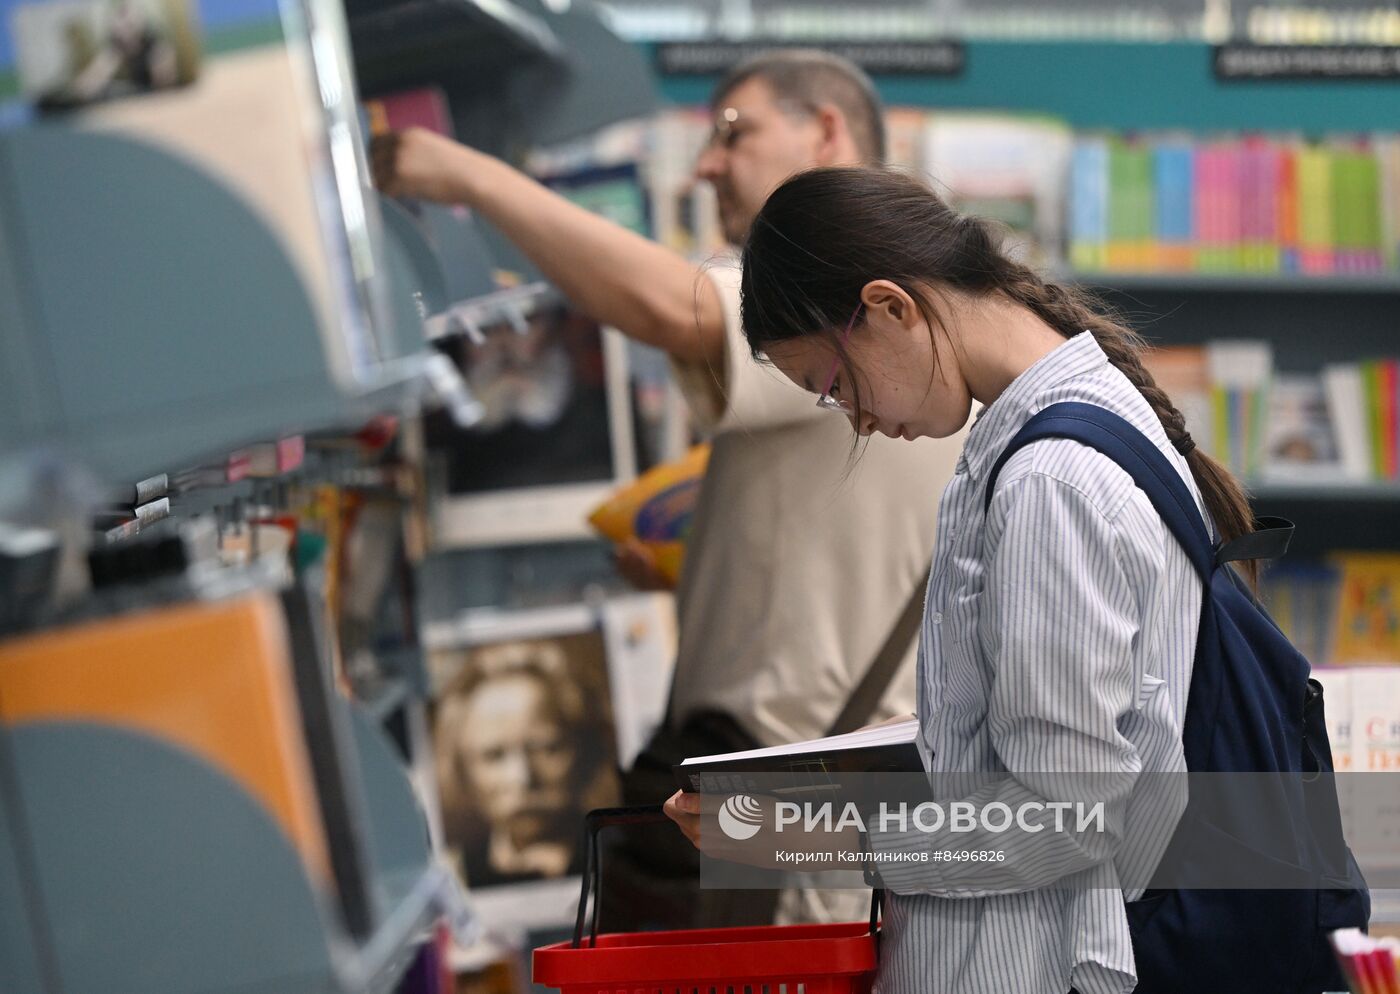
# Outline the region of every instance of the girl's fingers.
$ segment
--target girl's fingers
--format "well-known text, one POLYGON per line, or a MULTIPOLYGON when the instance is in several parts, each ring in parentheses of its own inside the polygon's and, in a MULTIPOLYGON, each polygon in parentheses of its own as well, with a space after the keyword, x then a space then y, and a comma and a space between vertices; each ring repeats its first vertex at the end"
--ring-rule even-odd
POLYGON ((663 805, 663 812, 675 822, 694 847, 700 848, 700 816, 697 812, 693 813, 684 809, 690 806, 692 801, 699 801, 694 795, 688 795, 678 790, 663 805))

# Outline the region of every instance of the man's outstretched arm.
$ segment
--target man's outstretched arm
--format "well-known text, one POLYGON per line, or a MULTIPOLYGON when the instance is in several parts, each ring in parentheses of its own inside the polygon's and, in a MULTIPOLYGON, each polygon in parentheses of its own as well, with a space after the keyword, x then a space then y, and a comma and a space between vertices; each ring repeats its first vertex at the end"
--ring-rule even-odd
POLYGON ((386 194, 466 205, 479 213, 506 235, 581 311, 639 341, 662 349, 682 361, 706 363, 722 371, 725 352, 725 324, 718 292, 697 267, 677 253, 574 204, 501 161, 422 128, 414 128, 376 138, 371 151, 375 181, 386 194))

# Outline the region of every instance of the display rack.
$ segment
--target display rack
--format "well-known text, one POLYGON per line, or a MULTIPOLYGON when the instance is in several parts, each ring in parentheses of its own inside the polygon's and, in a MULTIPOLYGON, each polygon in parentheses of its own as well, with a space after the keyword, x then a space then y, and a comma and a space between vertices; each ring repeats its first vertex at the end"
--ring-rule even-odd
POLYGON ((424 86, 440 87, 451 108, 456 137, 478 148, 515 159, 533 145, 550 144, 584 135, 615 122, 645 116, 657 108, 655 85, 642 53, 609 30, 591 0, 554 4, 533 0, 349 0, 347 7, 357 75, 367 97, 424 86))
MULTIPOLYGON (((400 500, 405 523, 422 491, 402 494, 403 468, 374 460, 403 418, 402 441, 425 405, 436 399, 468 421, 474 404, 449 361, 429 347, 423 325, 435 292, 412 237, 382 222, 359 139, 354 81, 337 1, 210 10, 211 40, 198 82, 177 92, 98 105, 57 118, 30 118, 0 134, 0 287, 13 305, 0 347, 0 457, 13 477, 61 473, 74 495, 73 507, 7 506, 63 538, 70 559, 81 563, 82 516, 121 492, 128 520, 92 533, 91 589, 60 589, 57 564, 43 563, 29 615, 5 620, 0 687, 0 989, 30 994, 64 991, 390 994, 444 915, 464 925, 455 877, 434 856, 432 820, 410 781, 424 779, 426 680, 412 631, 376 642, 373 587, 363 594, 365 618, 341 618, 338 598, 317 584, 317 542, 332 550, 343 537, 296 530, 295 557, 258 544, 285 535, 288 489, 400 500), (233 531, 250 546, 224 548, 233 531), (354 673, 341 661, 356 648, 354 673)), ((320 553, 338 563, 332 582, 347 587, 343 555, 320 553)))

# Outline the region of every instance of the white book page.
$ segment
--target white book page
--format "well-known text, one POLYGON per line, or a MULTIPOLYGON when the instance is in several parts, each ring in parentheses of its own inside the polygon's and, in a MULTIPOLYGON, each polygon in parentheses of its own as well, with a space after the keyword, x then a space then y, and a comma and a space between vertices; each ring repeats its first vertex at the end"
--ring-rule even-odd
POLYGON ((721 754, 688 758, 682 762, 682 766, 697 765, 737 760, 826 753, 862 748, 910 743, 916 741, 919 729, 917 718, 911 716, 903 720, 839 735, 789 744, 721 754))

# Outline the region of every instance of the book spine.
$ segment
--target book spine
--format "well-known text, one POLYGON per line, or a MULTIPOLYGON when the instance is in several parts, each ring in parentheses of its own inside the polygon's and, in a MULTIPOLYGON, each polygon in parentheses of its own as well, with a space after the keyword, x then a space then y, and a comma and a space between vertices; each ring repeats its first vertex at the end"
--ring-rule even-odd
POLYGON ((1231 443, 1232 436, 1230 392, 1226 387, 1214 383, 1211 388, 1212 410, 1212 424, 1214 431, 1213 449, 1216 456, 1225 466, 1233 471, 1237 470, 1231 443))
POLYGON ((1107 146, 1101 138, 1089 138, 1076 143, 1073 153, 1071 170, 1070 253, 1072 266, 1079 270, 1094 271, 1104 268, 1105 238, 1107 226, 1107 146))
POLYGON ((1229 202, 1232 192, 1229 188, 1230 163, 1226 143, 1214 142, 1208 162, 1207 179, 1210 185, 1210 195, 1207 214, 1209 232, 1206 242, 1205 268, 1210 272, 1217 273, 1228 272, 1231 266, 1231 214, 1236 214, 1229 202))
POLYGON ((1393 269, 1400 268, 1400 137, 1388 136, 1378 142, 1380 158, 1381 194, 1384 212, 1383 236, 1385 261, 1388 268, 1393 269))
POLYGON ((1272 386, 1271 380, 1266 380, 1261 386, 1252 390, 1248 397, 1248 421, 1246 435, 1246 446, 1247 474, 1252 477, 1260 476, 1264 464, 1266 427, 1272 386))
POLYGON ((1361 363, 1361 371, 1364 401, 1364 407, 1369 428, 1369 473, 1373 479, 1382 479, 1386 477, 1386 461, 1382 453, 1387 435, 1387 430, 1383 423, 1383 416, 1379 393, 1379 364, 1373 360, 1361 363))
POLYGON ((1331 185, 1334 225, 1333 272, 1348 274, 1355 272, 1360 239, 1357 176, 1357 154, 1353 148, 1339 147, 1332 156, 1331 185))
POLYGON ((1192 262, 1191 245, 1193 236, 1192 173, 1192 152, 1190 146, 1178 142, 1159 145, 1155 150, 1155 171, 1159 268, 1172 273, 1190 270, 1192 262))
POLYGON ((1236 253, 1236 269, 1247 272, 1257 272, 1261 267, 1263 248, 1261 241, 1263 225, 1261 217, 1261 178, 1260 174, 1261 160, 1258 147, 1261 141, 1258 137, 1250 137, 1242 142, 1237 153, 1237 175, 1239 214, 1239 243, 1236 253))
POLYGON ((1329 415, 1334 431, 1344 471, 1348 479, 1363 480, 1371 477, 1370 432, 1364 400, 1361 370, 1359 364, 1331 364, 1323 369, 1323 381, 1329 415))
POLYGON ((1279 149, 1277 201, 1279 256, 1279 269, 1287 274, 1300 272, 1299 245, 1299 203, 1297 166, 1298 162, 1298 150, 1296 144, 1288 143, 1279 149))
POLYGON ((1208 191, 1204 219, 1206 227, 1202 257, 1202 268, 1209 272, 1219 272, 1224 268, 1226 256, 1224 216, 1222 202, 1226 194, 1223 188, 1223 153, 1218 143, 1213 143, 1209 149, 1204 177, 1208 191))
POLYGON ((1281 253, 1278 218, 1279 189, 1282 159, 1282 149, 1276 142, 1269 141, 1261 143, 1259 150, 1259 191, 1258 206, 1259 270, 1266 273, 1277 273, 1281 271, 1281 253))
POLYGON ((1237 272, 1244 269, 1242 226, 1244 216, 1243 212, 1244 192, 1242 181, 1242 145, 1238 140, 1225 143, 1221 157, 1221 239, 1224 250, 1221 267, 1226 272, 1237 272))
POLYGON ((1112 144, 1109 154, 1110 191, 1109 210, 1109 235, 1107 268, 1116 271, 1142 271, 1149 268, 1154 225, 1153 220, 1152 164, 1150 150, 1135 140, 1116 139, 1112 144))
POLYGON ((1375 148, 1368 147, 1359 157, 1356 168, 1358 189, 1358 267, 1361 272, 1371 274, 1379 272, 1384 268, 1383 204, 1380 187, 1380 165, 1375 148))
POLYGON ((1161 268, 1157 252, 1158 240, 1155 212, 1155 181, 1152 151, 1149 145, 1141 144, 1133 149, 1134 211, 1134 257, 1136 269, 1143 271, 1155 271, 1161 268))
POLYGON ((1399 434, 1397 423, 1397 374, 1400 370, 1400 366, 1395 359, 1386 359, 1378 362, 1378 393, 1382 403, 1381 422, 1384 428, 1382 443, 1382 449, 1385 479, 1394 479, 1400 475, 1400 464, 1397 460, 1397 445, 1399 434))
POLYGON ((1129 247, 1132 229, 1132 186, 1130 162, 1128 149, 1121 138, 1112 138, 1108 145, 1108 236, 1106 248, 1105 267, 1113 271, 1120 271, 1131 268, 1131 251, 1129 247))
POLYGON ((1210 172, 1212 151, 1207 144, 1199 143, 1193 147, 1192 178, 1194 191, 1193 206, 1193 270, 1204 271, 1208 269, 1209 251, 1208 244, 1211 234, 1211 201, 1213 194, 1210 172))
POLYGON ((1090 174, 1093 210, 1092 219, 1093 223, 1094 265, 1096 269, 1105 269, 1107 265, 1107 249, 1110 238, 1110 197, 1111 199, 1109 148, 1107 141, 1101 138, 1095 144, 1093 168, 1090 174))
POLYGON ((1299 150, 1297 159, 1298 167, 1300 266, 1301 272, 1312 275, 1330 273, 1332 269, 1332 218, 1331 159, 1328 150, 1320 146, 1310 145, 1299 150))

